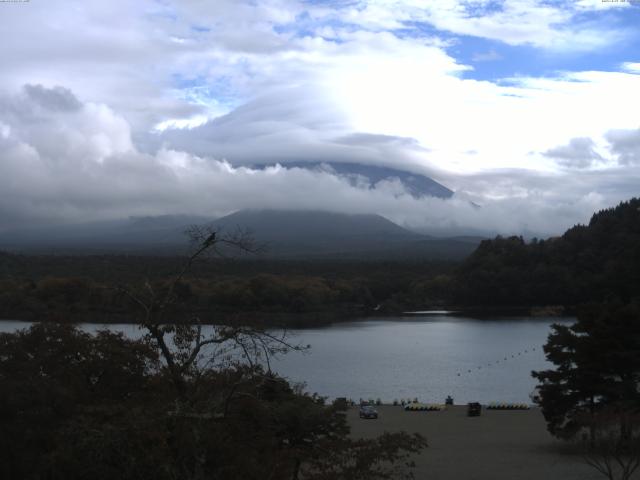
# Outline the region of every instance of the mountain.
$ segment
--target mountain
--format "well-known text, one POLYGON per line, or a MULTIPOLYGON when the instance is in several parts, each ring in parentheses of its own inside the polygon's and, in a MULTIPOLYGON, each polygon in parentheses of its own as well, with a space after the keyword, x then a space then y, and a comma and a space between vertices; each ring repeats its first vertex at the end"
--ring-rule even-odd
POLYGON ((214 221, 213 226, 228 232, 238 228, 248 229, 257 241, 265 244, 268 256, 285 257, 306 257, 393 258, 409 258, 413 256, 424 258, 462 258, 472 252, 479 242, 469 241, 469 239, 442 239, 430 237, 407 230, 379 215, 367 214, 353 215, 320 211, 250 210, 243 210, 214 221))
POLYGON ((339 258, 362 259, 462 259, 474 250, 480 240, 465 238, 434 238, 407 230, 379 215, 352 215, 322 211, 244 210, 216 220, 203 217, 184 216, 134 217, 122 220, 26 229, 0 234, 0 248, 13 251, 45 253, 106 253, 173 254, 184 252, 188 242, 183 232, 192 224, 207 225, 223 232, 232 233, 238 229, 249 230, 258 244, 265 246, 265 256, 271 258, 339 258))
MULTIPOLYGON (((399 180, 407 191, 416 198, 429 197, 450 198, 455 192, 426 176, 404 170, 380 166, 339 162, 288 162, 284 165, 289 168, 301 168, 305 169, 327 171, 346 178, 353 184, 362 185, 365 180, 371 189, 376 183, 386 180, 399 180)), ((263 165, 256 168, 266 167, 263 165)))
POLYGON ((151 250, 156 253, 160 251, 175 253, 176 247, 186 245, 184 231, 191 225, 211 222, 212 218, 184 215, 164 215, 162 216, 140 216, 123 219, 51 226, 41 226, 26 228, 0 233, 0 248, 17 251, 34 252, 64 252, 75 253, 79 251, 86 253, 120 252, 125 251, 140 253, 146 250, 151 250))
POLYGON ((392 245, 422 239, 421 235, 408 231, 379 215, 351 215, 321 211, 242 210, 213 222, 214 227, 227 231, 237 228, 248 229, 259 242, 266 243, 269 253, 276 254, 303 252, 333 252, 337 253, 356 250, 369 251, 379 248, 386 248, 392 245))

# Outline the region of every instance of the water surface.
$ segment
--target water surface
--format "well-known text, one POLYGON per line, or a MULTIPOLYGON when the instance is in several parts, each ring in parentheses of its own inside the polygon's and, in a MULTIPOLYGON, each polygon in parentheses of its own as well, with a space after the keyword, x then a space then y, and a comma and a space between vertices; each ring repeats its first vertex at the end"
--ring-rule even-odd
POLYGON ((478 320, 462 317, 430 315, 429 316, 393 317, 338 324, 323 328, 294 331, 297 342, 313 346, 309 355, 288 355, 277 361, 275 369, 294 381, 306 381, 310 391, 333 397, 342 396, 358 399, 380 398, 385 401, 396 399, 418 397, 421 401, 442 402, 447 395, 452 395, 457 403, 476 401, 487 403, 495 401, 514 402, 529 402, 529 396, 536 383, 529 372, 552 367, 545 360, 542 346, 546 341, 552 323, 572 323, 571 319, 548 318, 517 318, 497 320, 478 320))
MULTIPOLYGON (((479 320, 448 315, 431 314, 368 319, 309 329, 290 330, 292 342, 311 346, 310 352, 303 354, 295 352, 282 356, 272 363, 272 368, 293 382, 306 382, 309 391, 333 398, 342 396, 354 399, 381 399, 388 402, 397 399, 418 397, 420 401, 442 402, 447 395, 452 395, 457 403, 476 401, 487 403, 495 401, 512 402, 529 402, 529 395, 535 386, 535 381, 530 375, 530 371, 550 368, 544 357, 542 346, 546 341, 551 323, 571 323, 573 319, 562 319, 553 317, 537 318, 514 318, 495 320, 479 320)), ((123 332, 131 338, 141 335, 136 325, 109 325, 83 324, 82 328, 90 332, 105 327, 123 332)), ((29 325, 20 322, 4 321, 0 323, 0 331, 12 331, 29 325)))

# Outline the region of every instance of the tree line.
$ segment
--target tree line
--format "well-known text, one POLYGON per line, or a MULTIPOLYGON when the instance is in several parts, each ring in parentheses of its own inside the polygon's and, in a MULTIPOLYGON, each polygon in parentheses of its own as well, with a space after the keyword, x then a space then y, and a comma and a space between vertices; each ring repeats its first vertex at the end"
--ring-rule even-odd
POLYGON ((600 211, 593 215, 588 225, 578 225, 566 231, 562 236, 543 240, 534 239, 527 243, 522 237, 499 237, 481 242, 477 249, 456 271, 454 277, 455 288, 452 297, 454 303, 465 305, 484 305, 499 306, 522 305, 559 305, 576 306, 584 303, 617 299, 626 303, 640 294, 640 199, 634 198, 613 208, 600 211))
MULTIPOLYGON (((340 262, 333 263, 232 260, 221 261, 209 259, 197 265, 182 279, 176 290, 181 296, 181 302, 174 307, 176 318, 188 317, 190 311, 197 311, 210 322, 216 322, 237 314, 289 322, 296 320, 304 322, 314 321, 312 314, 323 314, 325 319, 370 314, 374 311, 392 312, 423 307, 425 291, 431 289, 441 298, 446 298, 446 273, 451 271, 452 264, 422 262, 415 264, 399 262, 362 263, 340 262)), ((14 318, 26 320, 48 320, 110 322, 131 322, 133 313, 131 302, 123 298, 119 286, 134 284, 139 278, 144 278, 158 290, 169 282, 171 269, 180 265, 177 258, 133 257, 131 269, 126 269, 126 257, 117 256, 93 257, 36 257, 4 254, 4 275, 0 275, 0 318, 14 318)))

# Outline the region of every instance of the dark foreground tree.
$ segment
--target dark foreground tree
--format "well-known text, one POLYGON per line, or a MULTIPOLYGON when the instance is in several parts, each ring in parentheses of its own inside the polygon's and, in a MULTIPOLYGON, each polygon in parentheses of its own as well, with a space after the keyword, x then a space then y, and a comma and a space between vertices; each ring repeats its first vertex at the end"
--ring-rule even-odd
POLYGON ((70 326, 43 324, 18 333, 0 335, 0 431, 0 478, 85 479, 274 479, 369 479, 410 478, 411 455, 427 445, 420 435, 388 434, 373 440, 351 440, 344 412, 339 406, 326 405, 321 398, 300 392, 282 379, 258 366, 239 366, 218 370, 202 368, 198 378, 188 379, 185 385, 186 396, 177 395, 172 377, 157 363, 157 354, 146 342, 129 340, 118 334, 102 332, 93 337, 70 326))
POLYGON ((574 326, 555 325, 544 349, 548 360, 555 365, 556 369, 531 373, 540 381, 540 404, 551 434, 564 438, 571 438, 585 428, 585 419, 610 405, 624 405, 626 409, 640 407, 640 307, 636 304, 624 305, 617 303, 601 304, 582 307, 574 326))
POLYGON ((580 442, 585 462, 595 469, 609 480, 630 480, 640 466, 640 413, 635 406, 630 408, 623 405, 613 405, 603 409, 594 415, 587 416, 584 421, 592 433, 592 438, 585 436, 580 442))
POLYGON ((44 324, 32 326, 28 331, 0 335, 0 450, 0 478, 47 478, 52 468, 50 455, 63 445, 58 436, 86 414, 97 415, 108 412, 112 415, 117 411, 125 412, 144 402, 146 397, 158 398, 152 383, 152 373, 157 371, 157 356, 154 350, 142 343, 126 339, 120 334, 101 332, 93 336, 65 325, 44 324))
POLYGON ((533 376, 540 380, 540 404, 550 432, 557 437, 577 441, 583 450, 585 461, 608 478, 627 480, 640 465, 640 307, 636 304, 624 305, 617 303, 601 304, 583 307, 574 326, 555 325, 544 349, 548 360, 557 366, 555 370, 533 372, 533 376))
POLYGON ((270 356, 298 347, 289 344, 285 335, 276 335, 255 326, 237 325, 207 326, 196 316, 175 322, 171 306, 180 301, 180 283, 194 262, 208 251, 224 246, 249 247, 242 237, 219 237, 213 232, 196 231, 196 248, 174 279, 167 284, 121 286, 118 291, 140 307, 141 340, 133 340, 105 331, 93 336, 69 326, 47 324, 33 326, 28 331, 0 335, 0 468, 1 478, 49 479, 197 480, 204 479, 370 479, 411 478, 411 456, 427 445, 420 435, 388 434, 373 440, 350 439, 344 408, 325 404, 322 398, 304 393, 270 371, 270 356))

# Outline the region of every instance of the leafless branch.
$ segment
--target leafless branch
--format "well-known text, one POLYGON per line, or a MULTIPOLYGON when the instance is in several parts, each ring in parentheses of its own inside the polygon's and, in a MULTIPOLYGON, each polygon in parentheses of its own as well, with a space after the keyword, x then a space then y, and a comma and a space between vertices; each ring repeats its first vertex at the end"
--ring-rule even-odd
POLYGON ((254 370, 258 359, 264 355, 267 369, 271 371, 270 356, 290 350, 302 351, 305 347, 294 345, 286 340, 286 332, 279 336, 256 328, 244 327, 212 326, 213 332, 204 336, 200 317, 194 316, 191 324, 179 324, 165 320, 165 315, 177 300, 176 289, 192 269, 196 261, 211 253, 217 256, 222 256, 228 251, 235 251, 245 254, 254 254, 262 252, 265 248, 255 243, 249 231, 238 228, 228 234, 211 227, 193 226, 188 229, 186 233, 190 239, 191 247, 182 266, 164 288, 155 287, 149 279, 145 279, 140 293, 135 293, 129 288, 122 286, 116 289, 121 292, 144 312, 144 318, 141 322, 141 327, 147 330, 149 338, 155 342, 178 389, 183 390, 189 377, 197 378, 200 367, 199 360, 205 348, 210 345, 223 346, 222 351, 228 361, 233 361, 234 351, 243 353, 245 362, 254 370), (172 345, 167 342, 170 337, 172 345))
POLYGON ((585 462, 608 479, 613 480, 629 480, 634 473, 640 466, 640 418, 637 411, 637 407, 625 405, 613 405, 593 416, 587 425, 593 433, 593 437, 585 443, 583 457, 585 462))

